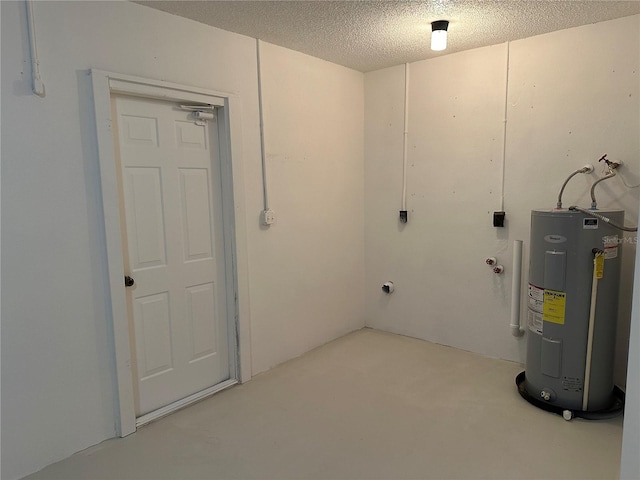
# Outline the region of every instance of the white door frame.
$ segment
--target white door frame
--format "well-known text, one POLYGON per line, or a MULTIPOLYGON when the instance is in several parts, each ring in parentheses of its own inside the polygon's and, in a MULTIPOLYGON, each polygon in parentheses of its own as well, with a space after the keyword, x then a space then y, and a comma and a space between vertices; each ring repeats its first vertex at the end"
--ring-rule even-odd
POLYGON ((111 104, 111 96, 117 93, 184 103, 192 102, 211 103, 211 97, 217 97, 221 163, 223 182, 223 209, 225 244, 230 245, 231 258, 225 258, 227 270, 233 273, 228 286, 229 340, 231 378, 243 382, 251 379, 250 325, 246 219, 241 136, 240 100, 234 95, 160 81, 92 69, 89 73, 92 80, 102 194, 111 311, 110 315, 113 337, 112 355, 115 363, 115 395, 116 432, 118 436, 125 436, 136 431, 136 423, 129 329, 125 294, 123 252, 117 173, 111 104))

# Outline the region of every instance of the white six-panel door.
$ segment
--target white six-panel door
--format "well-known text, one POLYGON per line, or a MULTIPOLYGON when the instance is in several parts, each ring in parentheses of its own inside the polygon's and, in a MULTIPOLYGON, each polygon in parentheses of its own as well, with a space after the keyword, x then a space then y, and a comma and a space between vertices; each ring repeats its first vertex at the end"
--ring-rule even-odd
POLYGON ((227 380, 230 376, 227 319, 220 168, 216 128, 209 125, 197 125, 188 112, 169 102, 117 95, 115 102, 121 178, 120 185, 123 208, 123 246, 126 272, 136 283, 127 289, 136 401, 136 416, 141 416, 227 380))

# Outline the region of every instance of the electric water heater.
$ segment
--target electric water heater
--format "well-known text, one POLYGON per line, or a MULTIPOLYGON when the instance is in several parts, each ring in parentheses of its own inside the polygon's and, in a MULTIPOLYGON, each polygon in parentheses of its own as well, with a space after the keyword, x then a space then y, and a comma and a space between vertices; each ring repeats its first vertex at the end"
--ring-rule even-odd
MULTIPOLYGON (((572 417, 572 411, 592 412, 606 410, 614 403, 614 355, 621 263, 620 232, 604 221, 572 209, 532 210, 531 226, 527 321, 528 334, 524 386, 528 395, 540 406, 549 405, 549 410, 566 409, 572 417)), ((624 211, 598 210, 598 214, 604 215, 614 223, 623 225, 624 211)))

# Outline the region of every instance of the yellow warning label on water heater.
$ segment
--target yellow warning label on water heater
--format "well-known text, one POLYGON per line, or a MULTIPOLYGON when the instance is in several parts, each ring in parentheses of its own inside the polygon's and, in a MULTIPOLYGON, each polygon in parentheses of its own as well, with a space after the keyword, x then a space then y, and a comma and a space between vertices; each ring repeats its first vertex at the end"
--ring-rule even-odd
POLYGON ((603 254, 599 254, 595 256, 594 260, 595 276, 598 280, 603 278, 604 268, 604 263, 605 257, 603 254))
POLYGON ((566 292, 563 292, 545 289, 544 291, 543 314, 543 321, 559 324, 565 324, 566 292))

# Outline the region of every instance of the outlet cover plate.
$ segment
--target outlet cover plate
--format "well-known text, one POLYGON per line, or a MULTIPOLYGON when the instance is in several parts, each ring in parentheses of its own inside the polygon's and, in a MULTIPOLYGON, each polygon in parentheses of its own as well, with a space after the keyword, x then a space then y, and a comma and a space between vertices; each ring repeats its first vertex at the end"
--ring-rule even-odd
POLYGON ((270 225, 274 224, 276 220, 276 216, 274 211, 270 209, 266 209, 268 210, 263 210, 261 216, 261 221, 263 225, 270 225))

